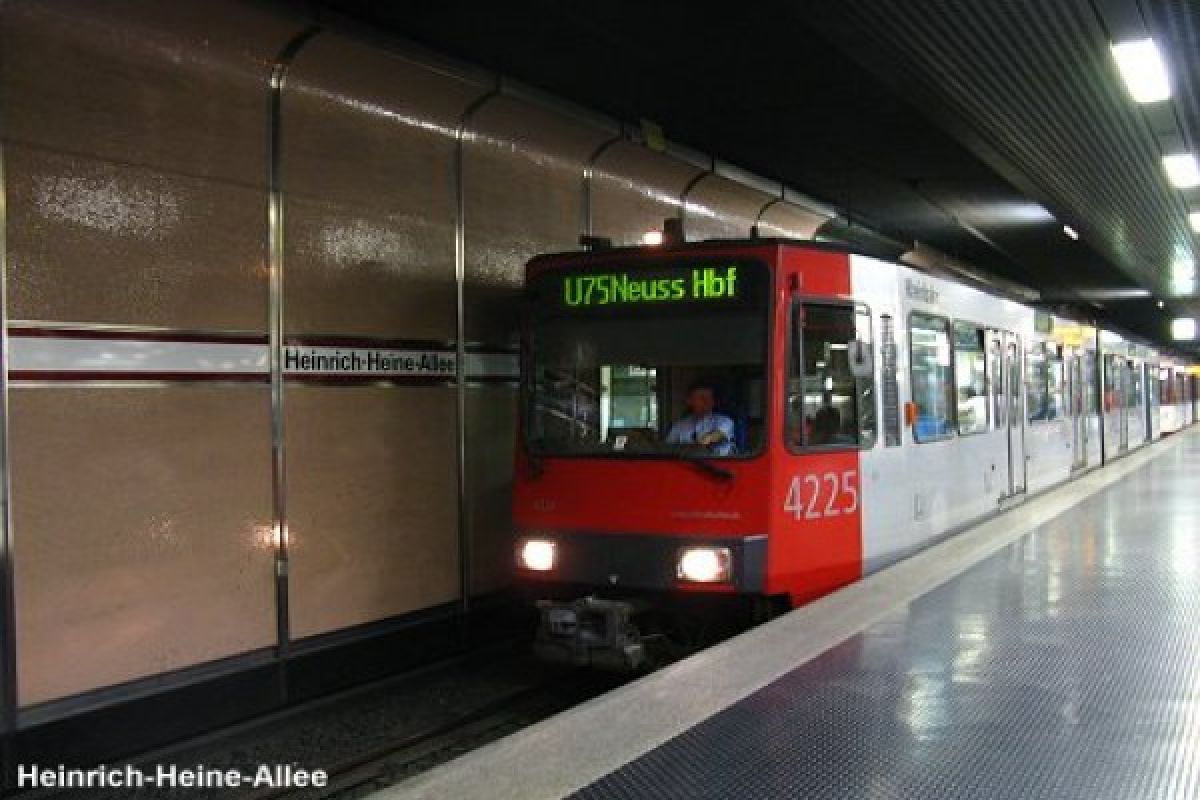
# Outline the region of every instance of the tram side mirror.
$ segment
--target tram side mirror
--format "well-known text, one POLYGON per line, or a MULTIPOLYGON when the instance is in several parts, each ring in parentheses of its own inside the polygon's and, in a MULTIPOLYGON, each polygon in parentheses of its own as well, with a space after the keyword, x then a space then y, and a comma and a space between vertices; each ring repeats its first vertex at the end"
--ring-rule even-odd
POLYGON ((850 371, 855 378, 864 379, 872 377, 873 373, 873 356, 870 344, 861 340, 856 339, 849 342, 847 348, 847 356, 850 371))

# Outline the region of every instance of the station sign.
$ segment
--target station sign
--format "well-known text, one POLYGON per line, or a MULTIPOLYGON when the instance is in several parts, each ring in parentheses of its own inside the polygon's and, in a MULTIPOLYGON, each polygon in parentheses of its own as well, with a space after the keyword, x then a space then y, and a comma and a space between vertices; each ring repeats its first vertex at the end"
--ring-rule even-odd
POLYGON ((455 353, 443 351, 360 347, 306 346, 290 345, 284 348, 283 363, 285 375, 349 376, 358 377, 454 377, 457 371, 455 353))

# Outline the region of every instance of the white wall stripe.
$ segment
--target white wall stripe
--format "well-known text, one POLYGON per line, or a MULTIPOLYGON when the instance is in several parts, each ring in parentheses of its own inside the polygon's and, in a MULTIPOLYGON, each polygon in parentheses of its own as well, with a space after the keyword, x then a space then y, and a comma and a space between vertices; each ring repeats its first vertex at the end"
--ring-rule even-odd
POLYGON ((37 337, 20 337, 13 335, 10 340, 10 371, 18 372, 55 373, 72 372, 99 373, 264 374, 267 370, 267 349, 265 345, 198 342, 155 341, 116 339, 37 337))
MULTIPOLYGON (((87 375, 163 376, 225 376, 268 375, 268 348, 266 344, 210 341, 166 341, 146 339, 26 335, 14 334, 10 340, 9 372, 32 378, 87 375)), ((456 354, 452 349, 435 349, 289 344, 284 349, 284 373, 290 376, 339 377, 453 378, 457 375, 456 354)), ((509 353, 467 353, 465 374, 468 379, 518 379, 518 356, 509 353)))

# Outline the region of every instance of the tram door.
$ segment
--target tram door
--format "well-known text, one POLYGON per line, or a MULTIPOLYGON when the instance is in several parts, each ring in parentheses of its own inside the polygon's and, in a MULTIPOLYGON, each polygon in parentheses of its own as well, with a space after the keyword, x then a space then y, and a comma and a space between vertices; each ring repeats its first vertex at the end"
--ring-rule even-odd
POLYGON ((1119 408, 1118 419, 1118 452, 1123 453, 1128 450, 1129 440, 1128 408, 1132 395, 1130 385, 1130 381, 1132 377, 1129 363, 1123 359, 1117 361, 1115 391, 1119 408))
POLYGON ((1083 358, 1078 351, 1072 351, 1068 363, 1068 385, 1069 409, 1072 431, 1072 446, 1073 450, 1072 469, 1081 469, 1087 466, 1087 437, 1088 429, 1085 405, 1085 389, 1083 363, 1083 358))
POLYGON ((1026 483, 1026 462, 1024 448, 1024 433, 1025 415, 1022 386, 1022 352, 1020 340, 1016 334, 1004 332, 1005 359, 1005 388, 1008 399, 1008 433, 1009 495, 1017 494, 1025 491, 1026 483))

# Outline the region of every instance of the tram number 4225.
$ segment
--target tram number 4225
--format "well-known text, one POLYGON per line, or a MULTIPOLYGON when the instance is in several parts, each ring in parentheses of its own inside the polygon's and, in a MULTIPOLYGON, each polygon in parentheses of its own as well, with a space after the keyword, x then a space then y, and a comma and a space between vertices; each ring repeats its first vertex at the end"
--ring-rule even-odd
POLYGON ((839 473, 793 475, 784 503, 784 511, 789 513, 797 520, 814 520, 852 514, 858 511, 859 503, 858 472, 852 470, 839 473))

